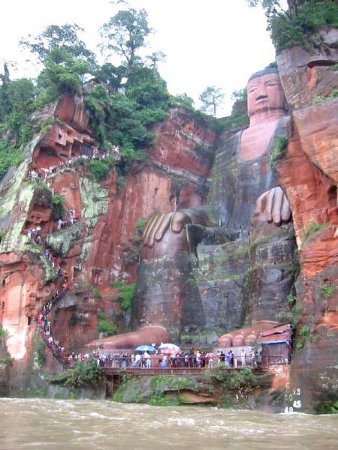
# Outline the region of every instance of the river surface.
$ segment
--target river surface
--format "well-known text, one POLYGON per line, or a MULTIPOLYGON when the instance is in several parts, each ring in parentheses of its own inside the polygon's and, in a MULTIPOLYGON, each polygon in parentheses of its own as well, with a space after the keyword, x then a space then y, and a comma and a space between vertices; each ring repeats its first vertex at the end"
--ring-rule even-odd
POLYGON ((101 450, 111 449, 140 450, 190 449, 194 450, 243 449, 249 450, 262 449, 318 449, 325 450, 338 449, 338 416, 314 416, 302 414, 270 414, 248 411, 239 411, 198 407, 154 407, 146 405, 122 404, 106 401, 75 400, 71 401, 44 399, 0 399, 1 416, 0 421, 0 450, 17 450, 21 449, 44 450, 92 449, 101 450))

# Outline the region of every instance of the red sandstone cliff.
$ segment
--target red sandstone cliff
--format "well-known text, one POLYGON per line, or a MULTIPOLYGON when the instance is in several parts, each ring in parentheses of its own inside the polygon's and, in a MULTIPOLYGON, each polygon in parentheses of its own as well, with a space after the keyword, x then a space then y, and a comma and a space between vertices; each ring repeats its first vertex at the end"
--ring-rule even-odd
POLYGON ((100 309, 105 311, 110 320, 118 324, 121 332, 125 326, 112 282, 119 280, 128 283, 135 280, 140 240, 136 225, 142 219, 146 219, 158 211, 171 211, 178 206, 182 207, 199 205, 204 197, 207 185, 206 177, 212 162, 215 133, 180 109, 171 110, 169 119, 155 128, 155 145, 149 151, 149 158, 144 163, 135 163, 121 188, 115 168, 111 169, 105 180, 99 183, 90 175, 84 163, 87 157, 98 157, 97 146, 88 129, 88 120, 82 99, 62 96, 55 108, 36 116, 36 120, 42 123, 51 117, 55 117, 47 131, 37 136, 26 150, 26 157, 22 164, 1 182, 3 206, 1 219, 4 231, 0 246, 0 279, 1 299, 0 324, 10 333, 6 343, 15 369, 21 368, 16 376, 33 364, 34 337, 38 334, 37 319, 42 307, 59 291, 66 280, 70 286, 53 313, 52 329, 54 337, 67 349, 75 349, 98 337, 96 312, 100 309), (53 199, 57 194, 63 197, 68 222, 71 212, 77 219, 72 223, 62 224, 61 230, 53 216, 53 199), (39 227, 38 241, 30 236, 31 230, 39 227))
POLYGON ((322 30, 323 48, 310 53, 300 48, 284 50, 277 59, 283 85, 292 113, 294 136, 289 143, 286 157, 279 166, 279 171, 283 184, 287 191, 293 214, 293 219, 299 252, 300 272, 297 284, 297 303, 301 311, 301 318, 297 328, 297 349, 292 366, 292 387, 301 389, 304 410, 310 411, 320 403, 337 398, 338 392, 336 383, 337 375, 338 315, 338 231, 337 185, 338 151, 337 131, 338 127, 338 101, 337 97, 338 75, 336 68, 338 53, 335 45, 338 35, 337 30, 322 30))

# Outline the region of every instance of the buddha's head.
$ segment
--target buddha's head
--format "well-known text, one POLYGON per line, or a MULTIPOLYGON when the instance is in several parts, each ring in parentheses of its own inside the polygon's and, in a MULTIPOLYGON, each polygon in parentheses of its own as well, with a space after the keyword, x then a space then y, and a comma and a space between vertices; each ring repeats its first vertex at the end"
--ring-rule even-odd
POLYGON ((247 91, 248 115, 251 117, 258 113, 269 113, 274 111, 284 113, 286 110, 286 102, 278 71, 274 68, 267 68, 258 72, 257 72, 250 77, 247 86, 247 91))

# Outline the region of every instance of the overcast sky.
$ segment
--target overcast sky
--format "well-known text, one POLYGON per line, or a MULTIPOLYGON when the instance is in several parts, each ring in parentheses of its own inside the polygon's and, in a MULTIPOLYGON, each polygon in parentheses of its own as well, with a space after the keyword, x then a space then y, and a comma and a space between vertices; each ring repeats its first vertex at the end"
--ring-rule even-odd
MULTIPOLYGON (((161 51, 166 54, 166 61, 159 66, 162 77, 167 81, 170 93, 175 95, 186 93, 195 100, 195 106, 199 106, 198 97, 207 86, 213 85, 223 89, 227 96, 223 115, 229 114, 232 102, 230 98, 233 91, 245 87, 247 80, 252 73, 263 68, 275 59, 275 53, 266 28, 266 19, 261 9, 248 7, 246 0, 129 0, 129 4, 136 9, 144 8, 148 13, 149 25, 157 31, 149 40, 153 51, 161 51)), ((17 71, 11 70, 12 77, 35 75, 24 62, 25 56, 18 48, 18 41, 29 34, 38 34, 48 25, 55 24, 76 23, 85 29, 86 33, 83 37, 88 47, 97 52, 96 46, 99 38, 97 31, 100 26, 116 13, 116 9, 109 0, 8 0, 2 10, 0 21, 0 36, 1 40, 0 61, 9 60, 18 62, 17 71)))

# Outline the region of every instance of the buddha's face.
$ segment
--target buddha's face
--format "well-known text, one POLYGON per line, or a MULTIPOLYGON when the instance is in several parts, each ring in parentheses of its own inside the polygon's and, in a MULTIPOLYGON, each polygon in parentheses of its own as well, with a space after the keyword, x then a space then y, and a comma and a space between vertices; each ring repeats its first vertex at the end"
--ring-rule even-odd
POLYGON ((274 73, 270 73, 259 77, 254 78, 248 82, 247 88, 248 108, 248 112, 249 118, 259 112, 276 110, 285 111, 285 97, 278 74, 274 73))

